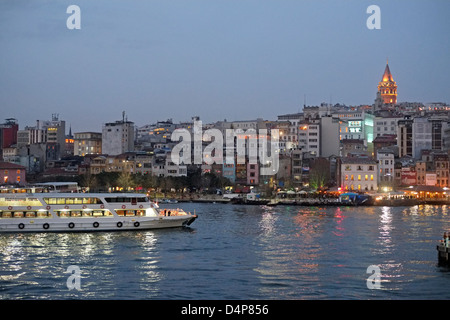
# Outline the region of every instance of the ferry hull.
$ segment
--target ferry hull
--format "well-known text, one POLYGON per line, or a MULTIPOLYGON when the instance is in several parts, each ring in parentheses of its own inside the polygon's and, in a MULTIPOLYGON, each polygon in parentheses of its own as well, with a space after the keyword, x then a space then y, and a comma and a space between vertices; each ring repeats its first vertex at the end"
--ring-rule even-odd
POLYGON ((10 221, 3 221, 0 225, 0 232, 63 232, 82 232, 105 231, 130 231, 169 228, 188 226, 197 218, 197 215, 186 215, 188 216, 158 217, 147 217, 127 219, 106 218, 94 219, 89 218, 87 219, 63 219, 59 218, 39 219, 32 220, 22 219, 18 222, 15 218, 10 221))

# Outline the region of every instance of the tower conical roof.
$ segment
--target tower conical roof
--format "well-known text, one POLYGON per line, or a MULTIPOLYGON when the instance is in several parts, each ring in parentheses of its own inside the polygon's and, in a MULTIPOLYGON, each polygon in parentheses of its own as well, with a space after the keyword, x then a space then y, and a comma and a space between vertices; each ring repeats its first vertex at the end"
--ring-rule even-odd
POLYGON ((394 82, 392 75, 390 71, 388 63, 387 62, 386 67, 382 78, 382 82, 394 82))

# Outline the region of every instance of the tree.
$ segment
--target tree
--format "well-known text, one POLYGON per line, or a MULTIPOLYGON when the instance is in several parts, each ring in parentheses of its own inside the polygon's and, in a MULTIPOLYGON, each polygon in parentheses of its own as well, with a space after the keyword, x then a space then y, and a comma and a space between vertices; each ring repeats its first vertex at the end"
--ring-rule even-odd
POLYGON ((329 161, 325 158, 318 158, 314 159, 310 165, 309 180, 309 184, 312 188, 317 189, 326 186, 330 178, 330 165, 329 161))
POLYGON ((82 175, 79 182, 81 187, 84 187, 88 189, 88 190, 95 189, 96 189, 98 185, 96 176, 91 174, 90 172, 89 172, 82 175))
POLYGON ((117 186, 124 188, 126 190, 131 187, 134 187, 135 185, 133 178, 129 172, 121 172, 117 180, 117 186))

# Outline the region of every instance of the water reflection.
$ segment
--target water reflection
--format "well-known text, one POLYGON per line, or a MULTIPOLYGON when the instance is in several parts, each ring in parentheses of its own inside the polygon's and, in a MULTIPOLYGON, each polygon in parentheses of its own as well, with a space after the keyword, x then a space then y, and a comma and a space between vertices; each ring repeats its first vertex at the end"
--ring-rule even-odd
MULTIPOLYGON (((323 294, 318 290, 313 289, 314 285, 320 281, 320 257, 323 253, 323 245, 321 239, 323 235, 323 227, 331 218, 324 208, 304 207, 294 207, 290 208, 278 208, 276 212, 266 211, 262 216, 260 227, 263 232, 260 238, 263 247, 259 251, 259 266, 253 270, 259 273, 259 280, 261 284, 260 293, 264 296, 284 298, 301 297, 306 299, 311 297, 318 298, 323 294), (289 217, 291 223, 277 223, 280 215, 284 218, 289 217), (301 278, 303 285, 295 285, 301 278)), ((336 212, 338 224, 344 219, 342 212, 336 212)), ((342 226, 338 226, 339 233, 343 231, 342 226)))
MULTIPOLYGON (((432 206, 400 207, 332 207, 324 208, 281 206, 270 208, 201 204, 202 217, 191 231, 177 230, 138 232, 71 234, 30 234, 0 235, 0 299, 197 299, 338 299, 421 298, 424 291, 426 298, 449 299, 450 274, 436 267, 435 240, 439 240, 444 229, 449 230, 448 208, 432 206), (369 290, 366 285, 367 267, 375 264, 381 268, 382 290, 369 290), (81 268, 81 291, 66 289, 67 267, 74 264, 81 268)), ((185 204, 192 210, 197 204, 185 204)))
POLYGON ((0 235, 0 297, 9 298, 2 295, 2 291, 7 291, 18 286, 24 286, 20 296, 15 297, 30 299, 37 295, 42 298, 46 296, 46 290, 53 291, 56 287, 60 291, 59 296, 85 298, 92 297, 101 299, 120 296, 125 291, 134 286, 150 296, 157 294, 159 289, 157 284, 161 277, 158 268, 158 259, 155 253, 157 238, 154 233, 100 233, 46 233, 7 235, 0 235), (79 267, 81 272, 81 290, 70 291, 65 284, 69 275, 65 272, 70 265, 75 265, 79 267))

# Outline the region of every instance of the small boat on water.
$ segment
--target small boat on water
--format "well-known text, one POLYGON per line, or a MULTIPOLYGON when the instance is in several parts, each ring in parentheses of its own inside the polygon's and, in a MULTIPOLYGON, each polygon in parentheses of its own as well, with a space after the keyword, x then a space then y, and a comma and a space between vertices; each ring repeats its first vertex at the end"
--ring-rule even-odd
POLYGON ((339 196, 339 201, 341 204, 348 205, 367 205, 371 203, 372 201, 370 200, 372 200, 370 196, 365 194, 361 194, 349 192, 350 193, 344 193, 339 196))
POLYGON ((136 230, 164 228, 188 226, 198 217, 181 209, 160 209, 157 204, 151 202, 145 194, 139 194, 123 193, 119 194, 111 193, 0 193, 0 232, 47 232, 100 231, 136 230))
POLYGON ((256 205, 266 205, 271 201, 269 200, 260 198, 259 194, 250 193, 240 197, 236 197, 231 199, 231 203, 233 204, 237 204, 256 205))
POLYGON ((159 202, 161 203, 168 204, 174 204, 178 203, 178 200, 172 199, 163 199, 159 202))

